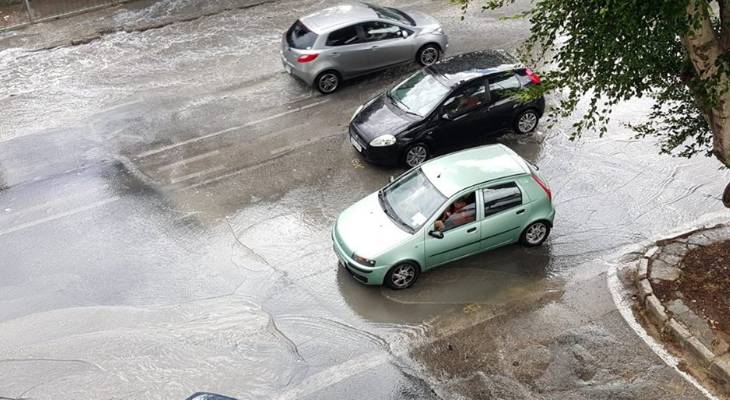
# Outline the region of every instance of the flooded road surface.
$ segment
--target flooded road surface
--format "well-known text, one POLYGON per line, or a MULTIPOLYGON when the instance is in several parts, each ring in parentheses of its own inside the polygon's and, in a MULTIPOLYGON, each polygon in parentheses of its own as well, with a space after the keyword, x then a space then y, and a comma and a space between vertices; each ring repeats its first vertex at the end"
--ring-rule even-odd
MULTIPOLYGON (((713 159, 679 159, 658 155, 653 142, 635 140, 622 123, 642 118, 650 103, 637 101, 620 106, 606 138, 588 136, 577 142, 568 141, 569 120, 528 137, 505 136, 498 140, 540 166, 555 195, 556 225, 546 245, 533 249, 511 246, 423 274, 414 288, 400 292, 360 285, 337 266, 329 233, 337 214, 402 171, 367 165, 344 139, 345 126, 355 108, 417 67, 411 64, 351 82, 335 95, 323 97, 283 73, 278 56, 280 34, 301 14, 331 3, 319 1, 225 2, 211 2, 202 18, 175 22, 176 15, 195 14, 193 1, 164 0, 150 6, 136 4, 99 13, 120 26, 161 22, 160 27, 107 33, 85 43, 36 51, 89 27, 82 16, 37 26, 0 37, 0 108, 0 253, 0 397, 41 399, 184 398, 197 391, 217 392, 242 399, 453 398, 457 392, 477 399, 487 393, 507 399, 538 398, 702 398, 701 394, 655 356, 622 320, 605 285, 606 260, 624 246, 642 242, 722 208, 719 195, 730 177, 713 159), (448 350, 468 339, 446 343, 444 337, 490 319, 485 342, 472 348, 485 360, 481 371, 458 371, 448 350), (46 32, 59 24, 64 26, 50 43, 46 32), (544 362, 518 369, 530 359, 544 362)), ((400 7, 424 10, 441 20, 450 36, 450 54, 485 48, 513 49, 528 35, 525 21, 499 20, 511 10, 482 15, 474 10, 461 22, 458 9, 443 2, 414 1, 400 7)))

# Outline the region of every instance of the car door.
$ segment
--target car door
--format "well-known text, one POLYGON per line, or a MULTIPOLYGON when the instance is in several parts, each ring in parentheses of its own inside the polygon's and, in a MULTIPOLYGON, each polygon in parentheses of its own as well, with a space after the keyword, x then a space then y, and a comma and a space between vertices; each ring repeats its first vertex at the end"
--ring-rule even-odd
POLYGON ((428 229, 442 235, 442 237, 435 237, 428 232, 425 236, 424 244, 426 259, 426 268, 431 268, 478 252, 480 248, 480 238, 477 201, 477 194, 474 190, 455 199, 447 206, 437 214, 438 216, 434 222, 428 229), (457 207, 459 201, 463 202, 463 206, 457 207))
POLYGON ((481 124, 488 109, 489 99, 489 93, 487 89, 487 81, 481 77, 464 85, 447 98, 437 110, 435 127, 431 133, 434 144, 438 147, 448 150, 467 147, 476 143, 481 124))
POLYGON ((370 21, 362 24, 363 41, 368 44, 372 54, 370 60, 372 64, 379 68, 407 61, 411 59, 414 52, 414 42, 408 30, 397 25, 388 23, 381 21, 370 21))
POLYGON ((363 30, 359 24, 354 24, 333 31, 329 33, 325 42, 327 56, 330 57, 337 70, 346 75, 355 75, 373 69, 370 65, 370 44, 364 43, 361 32, 363 30))
POLYGON ((509 71, 495 75, 489 77, 490 103, 485 118, 484 128, 484 133, 488 134, 497 132, 505 129, 509 129, 512 125, 515 112, 519 105, 514 96, 520 90, 522 86, 514 71, 509 71))
POLYGON ((521 229, 529 217, 530 211, 530 205, 525 193, 515 181, 488 186, 481 189, 484 217, 480 222, 481 236, 481 250, 488 250, 517 241, 521 233, 521 229))

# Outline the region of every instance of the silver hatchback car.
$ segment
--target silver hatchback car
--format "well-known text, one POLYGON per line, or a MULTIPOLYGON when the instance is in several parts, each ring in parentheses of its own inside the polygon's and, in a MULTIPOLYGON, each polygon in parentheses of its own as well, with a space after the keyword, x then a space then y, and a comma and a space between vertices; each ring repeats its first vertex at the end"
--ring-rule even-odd
POLYGON ((286 71, 326 94, 336 91, 343 80, 405 62, 416 61, 425 66, 431 65, 439 59, 448 46, 448 39, 438 21, 429 15, 413 11, 405 12, 397 9, 358 2, 352 2, 328 8, 300 18, 283 34, 281 53, 282 62, 286 71))

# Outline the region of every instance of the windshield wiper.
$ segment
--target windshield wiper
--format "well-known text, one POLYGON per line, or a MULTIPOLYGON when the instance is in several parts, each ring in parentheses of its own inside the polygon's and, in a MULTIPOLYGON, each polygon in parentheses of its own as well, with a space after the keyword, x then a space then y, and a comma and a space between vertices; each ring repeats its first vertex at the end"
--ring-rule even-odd
POLYGON ((407 232, 413 233, 413 228, 404 221, 394 212, 385 198, 384 190, 382 189, 378 191, 378 197, 381 207, 386 215, 395 223, 404 227, 407 232))
POLYGON ((409 109, 404 103, 392 96, 390 92, 386 92, 386 96, 390 99, 392 103, 396 105, 400 109, 408 114, 410 114, 418 117, 422 117, 421 115, 414 112, 409 109))

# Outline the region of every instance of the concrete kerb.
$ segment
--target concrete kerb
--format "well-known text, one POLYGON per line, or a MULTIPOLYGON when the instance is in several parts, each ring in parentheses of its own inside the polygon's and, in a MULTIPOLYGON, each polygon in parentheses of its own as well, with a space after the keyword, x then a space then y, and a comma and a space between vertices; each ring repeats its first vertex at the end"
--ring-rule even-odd
MULTIPOLYGON (((638 263, 635 278, 635 283, 639 293, 639 303, 644 306, 647 318, 659 331, 667 335, 694 359, 726 390, 730 392, 730 353, 727 348, 721 348, 717 353, 706 346, 692 333, 691 329, 673 317, 661 301, 654 293, 651 283, 652 262, 660 252, 661 248, 675 241, 687 243, 691 236, 712 230, 726 228, 728 225, 717 225, 709 228, 696 230, 672 238, 659 241, 645 252, 638 263)), ((689 246, 682 256, 690 250, 689 246)))

